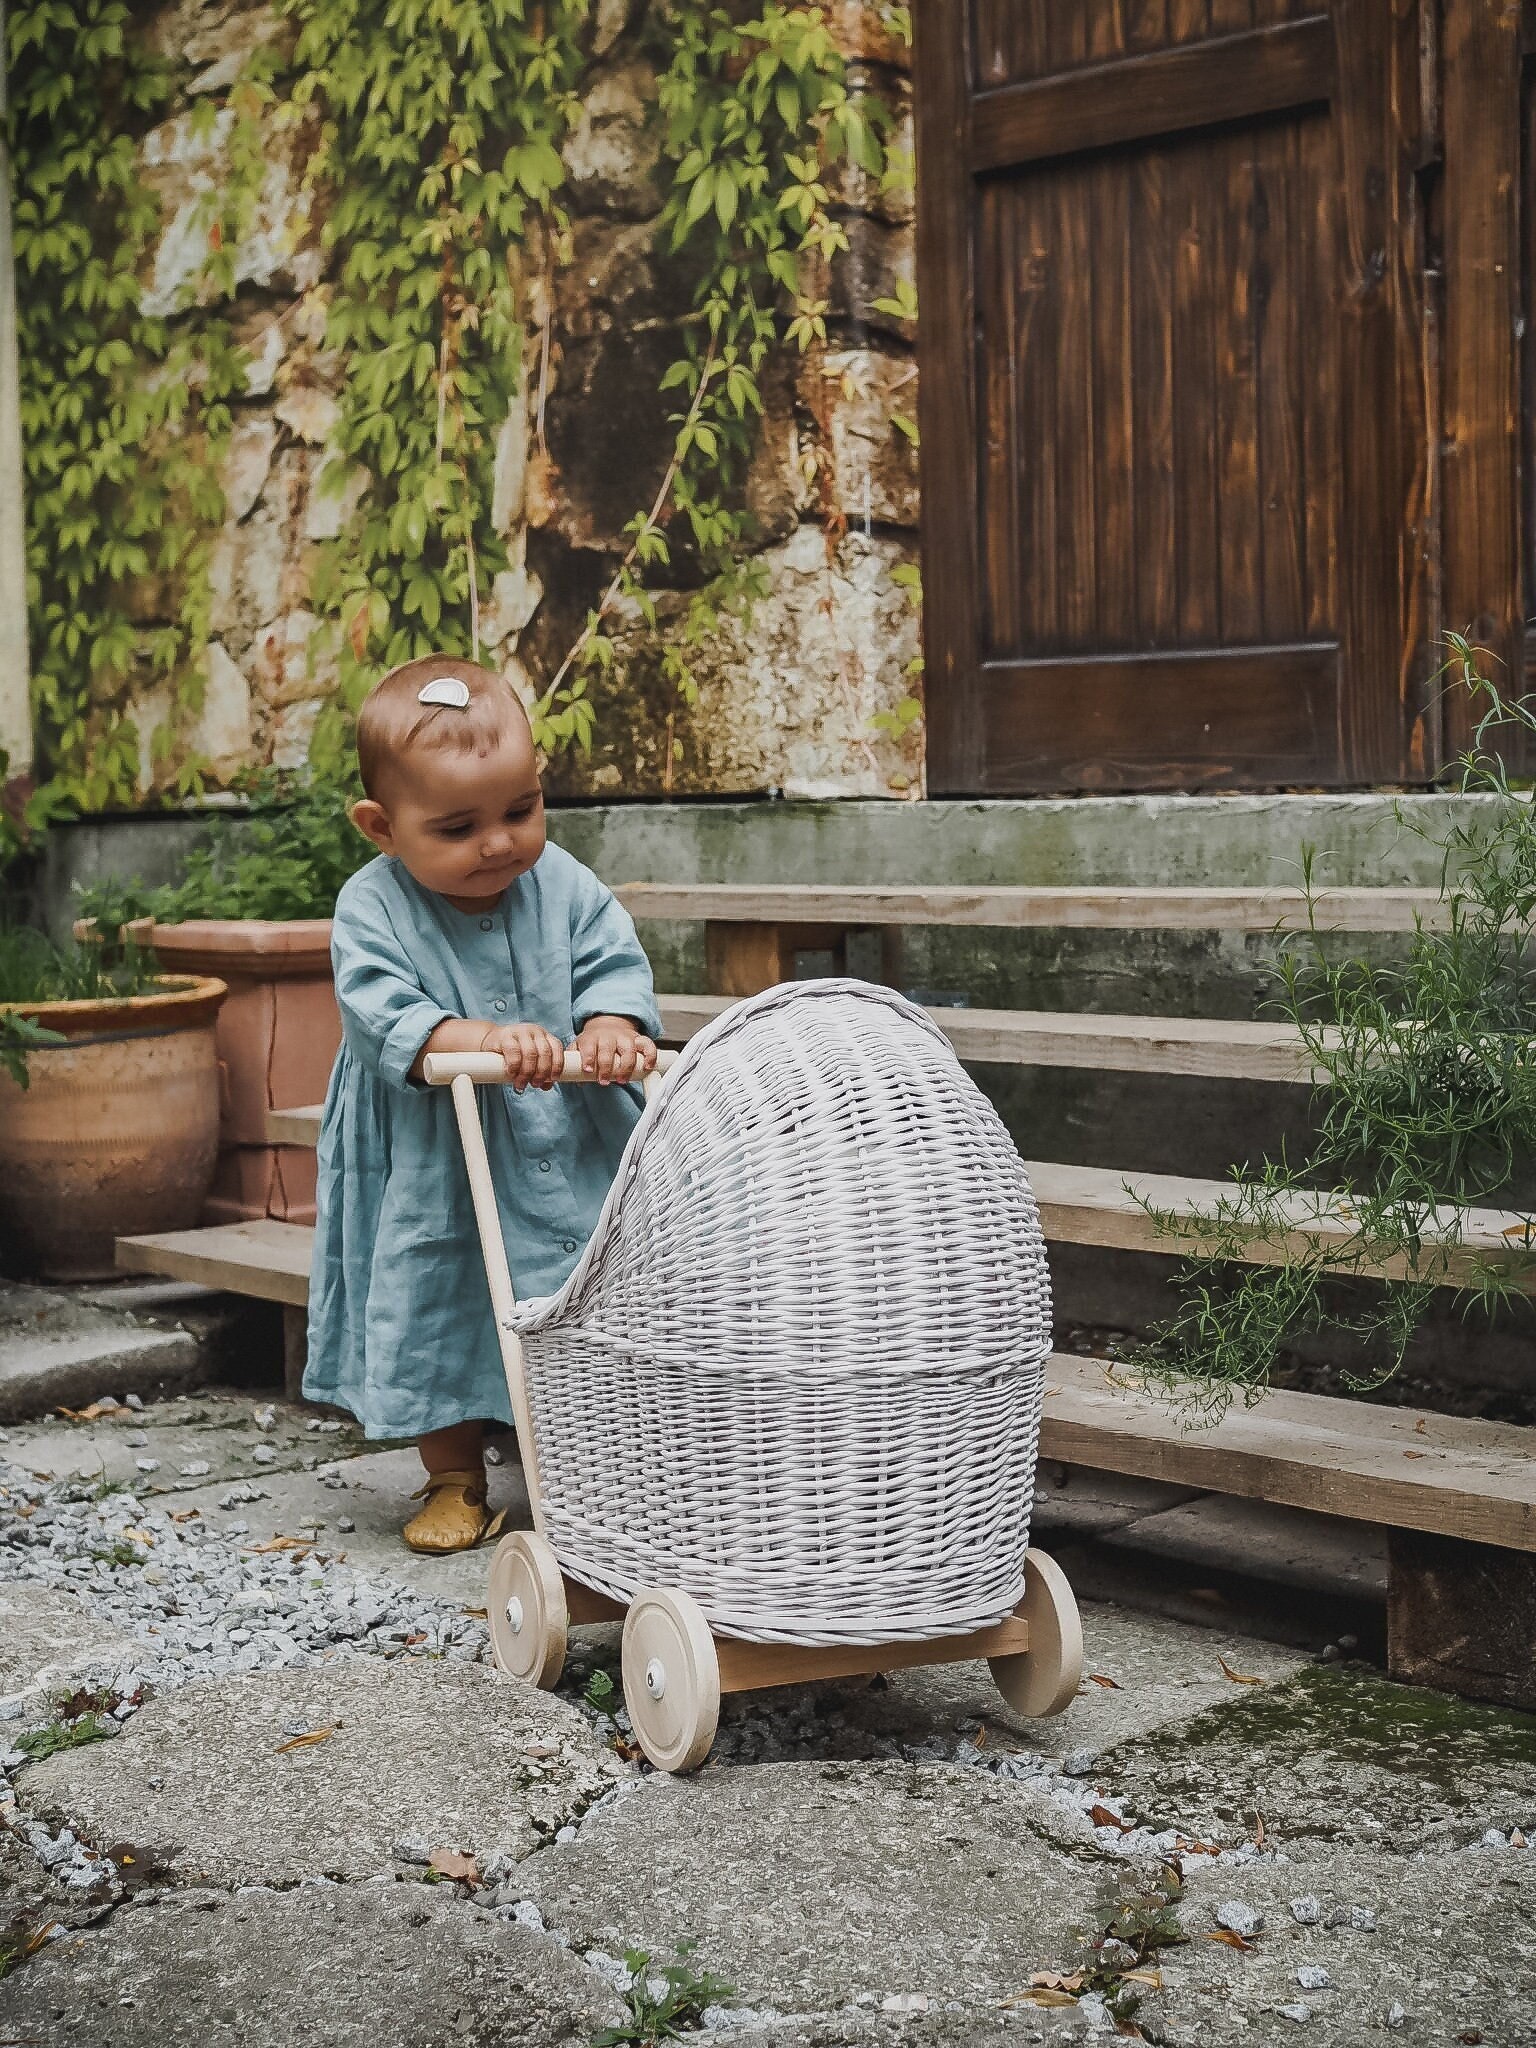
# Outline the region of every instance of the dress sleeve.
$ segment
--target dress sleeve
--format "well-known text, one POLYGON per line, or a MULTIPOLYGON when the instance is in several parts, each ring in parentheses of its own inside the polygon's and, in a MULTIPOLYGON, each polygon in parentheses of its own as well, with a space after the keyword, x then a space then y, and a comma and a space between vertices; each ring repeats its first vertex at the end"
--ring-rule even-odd
POLYGON ((571 908, 572 1014, 577 1033, 595 1015, 627 1016, 651 1038, 660 1035, 661 1022, 655 999, 652 972, 629 915, 596 877, 587 872, 582 875, 571 908))
POLYGON ((409 1071, 433 1029, 454 1014, 426 994, 419 974, 400 939, 385 919, 366 920, 339 905, 333 926, 332 953, 336 993, 346 1039, 366 1068, 394 1086, 415 1087, 409 1071))

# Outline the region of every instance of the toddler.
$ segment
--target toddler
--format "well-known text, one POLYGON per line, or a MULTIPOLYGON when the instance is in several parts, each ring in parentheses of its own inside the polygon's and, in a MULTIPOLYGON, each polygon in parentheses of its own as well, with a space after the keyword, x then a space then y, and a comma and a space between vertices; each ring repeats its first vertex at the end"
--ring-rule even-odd
POLYGON ((422 1082, 427 1052, 498 1051, 510 1086, 478 1096, 516 1291, 521 1299, 558 1290, 591 1233, 642 1101, 629 1081, 655 1067, 658 1026, 650 969, 628 916, 588 868, 546 840, 542 793, 530 725, 506 681, 469 662, 431 656, 396 669, 369 695, 358 716, 357 745, 364 796, 351 815, 381 855, 345 884, 336 903, 332 952, 344 1036, 327 1095, 319 1144, 318 1214, 310 1298, 305 1396, 351 1410, 370 1437, 417 1438, 426 1476, 423 1507, 403 1532, 410 1548, 440 1553, 471 1547, 490 1533, 482 1444, 484 1420, 512 1421, 449 1091, 422 1082), (552 1087, 569 1044, 601 1086, 552 1087))

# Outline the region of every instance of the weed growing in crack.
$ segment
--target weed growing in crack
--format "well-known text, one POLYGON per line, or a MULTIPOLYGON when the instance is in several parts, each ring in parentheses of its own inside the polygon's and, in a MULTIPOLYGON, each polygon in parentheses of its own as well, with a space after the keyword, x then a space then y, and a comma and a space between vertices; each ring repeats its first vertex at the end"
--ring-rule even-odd
POLYGON ((116 1698, 109 1690, 81 1690, 55 1700, 55 1719, 44 1727, 29 1731, 18 1738, 16 1746, 35 1762, 63 1751, 109 1738, 118 1731, 111 1717, 116 1698))
POLYGON ((673 1964, 653 1966, 651 1955, 639 1950, 626 1951, 623 1959, 633 1981, 624 1995, 630 2016, 620 2025, 602 2030, 593 2037, 592 2048, 621 2048, 621 2044, 635 2044, 635 2048, 647 2048, 701 2029, 705 2010, 735 1996, 735 1988, 707 1971, 695 1972, 687 1960, 690 1944, 681 1944, 673 1964))
POLYGON ((56 1923, 45 1921, 39 1924, 30 1923, 24 1915, 14 1920, 0 1936, 0 1979, 4 1979, 33 1957, 50 1939, 56 1923))

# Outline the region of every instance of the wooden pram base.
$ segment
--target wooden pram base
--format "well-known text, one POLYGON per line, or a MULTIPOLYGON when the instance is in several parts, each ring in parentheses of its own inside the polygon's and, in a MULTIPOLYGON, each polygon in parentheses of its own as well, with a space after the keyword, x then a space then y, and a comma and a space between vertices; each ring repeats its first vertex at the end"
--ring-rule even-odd
POLYGON ((644 1755, 660 1771, 692 1770, 706 1758, 717 1728, 721 1695, 918 1667, 985 1660, 1007 1704, 1030 1719, 1061 1712, 1076 1695, 1081 1677, 1082 1636, 1075 1600, 1061 1568, 1037 1550, 1028 1554, 1024 1597, 1013 1615, 991 1627, 961 1635, 860 1645, 764 1644, 714 1634, 692 1596, 676 1589, 640 1590, 627 1608, 563 1574, 546 1539, 529 1531, 504 1537, 493 1558, 488 1611, 494 1653, 500 1669, 549 1690, 563 1671, 570 1626, 623 1622, 622 1672, 625 1706, 644 1755))

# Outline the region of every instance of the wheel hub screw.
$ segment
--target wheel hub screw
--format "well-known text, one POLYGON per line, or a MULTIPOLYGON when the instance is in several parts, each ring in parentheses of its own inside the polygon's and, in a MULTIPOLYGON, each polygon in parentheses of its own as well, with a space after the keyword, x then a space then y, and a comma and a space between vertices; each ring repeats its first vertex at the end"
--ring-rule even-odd
POLYGON ((660 1659, 653 1658, 646 1667, 645 1680, 646 1689, 650 1697, 659 1701, 665 1697, 666 1689, 666 1677, 665 1668, 660 1659))
POLYGON ((513 1634, 520 1634, 524 1624, 524 1609, 520 1598, 514 1597, 508 1599, 506 1606, 506 1613, 508 1624, 513 1634))

